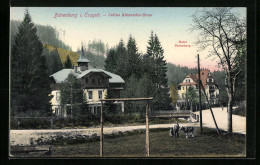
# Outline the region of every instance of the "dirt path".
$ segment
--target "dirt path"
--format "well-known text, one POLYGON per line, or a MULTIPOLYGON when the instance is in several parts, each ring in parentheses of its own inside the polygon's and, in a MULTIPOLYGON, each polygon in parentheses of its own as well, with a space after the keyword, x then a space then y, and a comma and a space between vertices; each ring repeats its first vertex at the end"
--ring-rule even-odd
MULTIPOLYGON (((217 124, 219 128, 226 131, 227 129, 228 118, 227 107, 224 107, 222 111, 222 108, 212 108, 217 124)), ((246 134, 246 117, 244 117, 236 115, 232 115, 233 123, 233 132, 235 133, 246 134)), ((211 128, 216 128, 211 114, 210 110, 203 110, 202 113, 202 118, 203 126, 205 126, 211 128)), ((198 115, 199 115, 199 112, 194 113, 198 115)))
MULTIPOLYGON (((89 128, 85 129, 51 129, 31 130, 11 130, 10 133, 10 141, 11 145, 17 145, 15 144, 24 145, 28 145, 31 143, 30 142, 31 137, 34 141, 40 138, 44 140, 48 140, 55 136, 64 136, 62 137, 71 136, 81 135, 90 136, 94 134, 98 136, 100 135, 100 128, 89 128)), ((104 134, 109 134, 119 132, 123 132, 136 130, 145 129, 145 125, 140 125, 138 126, 131 126, 111 127, 104 127, 104 134)), ((173 124, 159 124, 155 125, 150 125, 149 127, 150 129, 157 128, 169 128, 173 126, 173 124)), ((180 126, 197 126, 198 123, 180 123, 180 126)))

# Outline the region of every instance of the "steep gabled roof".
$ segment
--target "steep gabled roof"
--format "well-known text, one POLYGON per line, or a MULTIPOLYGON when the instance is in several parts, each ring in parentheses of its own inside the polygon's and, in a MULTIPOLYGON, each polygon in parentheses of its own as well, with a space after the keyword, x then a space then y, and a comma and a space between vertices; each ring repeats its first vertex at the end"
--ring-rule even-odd
POLYGON ((53 77, 56 83, 61 83, 65 81, 69 74, 74 74, 72 75, 78 76, 78 73, 74 72, 74 70, 72 69, 63 69, 59 71, 49 76, 49 77, 53 77))
MULTIPOLYGON (((205 87, 206 86, 208 77, 213 78, 212 76, 209 76, 210 71, 206 69, 204 69, 200 71, 200 77, 203 87, 205 87)), ((196 74, 190 74, 185 77, 187 78, 192 78, 194 82, 186 82, 188 83, 184 82, 180 83, 179 85, 183 86, 192 85, 198 85, 198 74, 194 75, 196 74)))
POLYGON ((78 80, 80 78, 81 78, 86 75, 90 73, 95 73, 99 72, 108 75, 109 79, 109 83, 125 83, 125 82, 120 76, 104 70, 100 69, 91 69, 81 72, 76 72, 72 69, 63 69, 49 76, 49 77, 53 77, 56 83, 61 83, 65 81, 69 74, 72 74, 76 76, 78 80))
POLYGON ((102 72, 109 76, 110 77, 109 79, 109 83, 125 83, 125 82, 120 76, 104 70, 102 69, 90 69, 88 70, 87 70, 83 72, 79 75, 78 74, 77 78, 80 78, 90 73, 91 72, 102 72))

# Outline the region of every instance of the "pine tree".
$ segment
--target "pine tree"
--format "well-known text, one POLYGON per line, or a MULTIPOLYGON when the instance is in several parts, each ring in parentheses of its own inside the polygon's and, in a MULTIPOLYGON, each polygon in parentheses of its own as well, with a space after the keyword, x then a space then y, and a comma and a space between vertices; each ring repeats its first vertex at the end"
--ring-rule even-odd
POLYGON ((127 62, 128 59, 125 45, 123 41, 124 40, 120 40, 119 44, 117 45, 116 52, 116 59, 117 57, 116 68, 115 73, 119 75, 125 80, 129 77, 126 76, 128 76, 127 74, 128 68, 126 68, 127 62))
POLYGON ((171 102, 169 94, 168 81, 166 73, 167 71, 166 62, 164 59, 164 54, 163 56, 164 51, 162 47, 161 46, 159 39, 157 35, 153 35, 153 32, 151 32, 151 36, 149 41, 148 42, 147 53, 144 58, 146 72, 149 74, 150 78, 153 83, 154 87, 153 95, 154 99, 153 98, 152 104, 154 109, 165 109, 170 107, 170 102, 171 102))
POLYGON ((12 115, 18 115, 24 112, 25 113, 31 112, 34 114, 46 114, 46 111, 50 113, 50 104, 49 102, 51 98, 49 95, 51 92, 49 84, 47 72, 46 61, 45 56, 42 56, 43 46, 37 35, 37 30, 32 20, 28 10, 25 11, 25 16, 22 22, 19 26, 17 35, 15 37, 15 42, 12 47, 11 58, 11 105, 12 115))
POLYGON ((71 69, 72 69, 73 65, 72 67, 72 63, 70 58, 67 54, 67 56, 66 60, 64 64, 64 68, 71 69))
POLYGON ((110 72, 115 73, 116 71, 116 67, 117 59, 115 51, 115 49, 110 49, 108 52, 107 57, 105 61, 105 70, 109 71, 110 72))
POLYGON ((139 80, 142 75, 142 71, 141 68, 142 68, 141 64, 141 60, 140 55, 138 52, 138 49, 134 38, 130 35, 127 46, 127 63, 125 67, 127 68, 127 78, 128 78, 132 75, 136 76, 139 80))
POLYGON ((41 53, 45 56, 46 60, 46 66, 48 71, 48 75, 50 75, 57 72, 58 71, 59 71, 64 68, 63 67, 63 66, 59 56, 57 48, 54 50, 50 52, 49 51, 47 48, 43 48, 43 53, 41 53))

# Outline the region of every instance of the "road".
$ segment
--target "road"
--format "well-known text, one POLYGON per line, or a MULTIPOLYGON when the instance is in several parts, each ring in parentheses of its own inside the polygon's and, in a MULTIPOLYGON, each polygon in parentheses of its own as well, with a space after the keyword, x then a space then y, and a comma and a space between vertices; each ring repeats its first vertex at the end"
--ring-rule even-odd
MULTIPOLYGON (((219 129, 227 131, 228 119, 227 107, 224 107, 222 111, 222 108, 212 108, 217 124, 219 129)), ((232 126, 234 134, 235 133, 246 134, 246 117, 239 116, 237 115, 232 115, 233 123, 232 121, 233 127, 232 126)), ((202 113, 202 120, 203 126, 205 126, 211 128, 216 128, 211 114, 210 110, 203 110, 202 113)), ((194 113, 198 115, 199 115, 199 112, 194 113)))
MULTIPOLYGON (((30 145, 30 139, 34 139, 33 140, 35 144, 37 139, 41 138, 43 141, 48 140, 55 136, 59 136, 68 137, 66 136, 74 137, 77 135, 85 135, 90 136, 94 134, 98 136, 100 135, 100 128, 87 128, 85 129, 52 129, 30 130, 10 130, 10 143, 13 145, 19 144, 20 145, 30 145)), ((219 129, 227 130, 227 114, 226 110, 222 110, 221 108, 213 108, 213 112, 215 116, 219 129)), ((246 134, 246 117, 236 116, 238 115, 233 115, 233 132, 237 133, 246 134)), ((145 125, 141 125, 137 126, 131 126, 109 127, 104 127, 104 134, 108 134, 115 133, 120 131, 123 132, 142 129, 145 129, 145 125)), ((202 110, 203 122, 203 127, 215 128, 212 116, 209 110, 202 110)), ((173 122, 172 124, 158 124, 149 126, 150 129, 157 128, 169 128, 173 126, 173 122)), ((192 122, 190 123, 180 123, 180 126, 194 126, 198 127, 200 123, 196 122, 192 122)), ((197 111, 196 114, 200 114, 197 111)))

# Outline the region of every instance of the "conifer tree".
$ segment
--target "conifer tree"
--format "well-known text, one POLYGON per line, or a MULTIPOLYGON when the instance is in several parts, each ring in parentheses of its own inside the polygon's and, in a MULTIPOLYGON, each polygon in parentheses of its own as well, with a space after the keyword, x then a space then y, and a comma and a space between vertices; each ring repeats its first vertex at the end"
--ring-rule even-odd
POLYGON ((28 10, 25 11, 25 16, 22 22, 19 26, 17 35, 15 36, 14 45, 12 46, 11 57, 11 107, 12 115, 18 115, 24 112, 25 113, 31 112, 35 115, 36 114, 45 115, 50 112, 50 104, 49 102, 51 98, 49 95, 51 91, 50 89, 47 72, 46 61, 45 56, 42 56, 43 46, 37 35, 37 30, 32 20, 28 10))
POLYGON ((115 51, 115 49, 110 49, 108 52, 107 57, 105 61, 105 70, 109 71, 110 72, 115 73, 116 71, 116 67, 117 59, 115 51))
POLYGON ((72 69, 73 65, 72 67, 72 63, 70 58, 67 54, 67 56, 66 60, 64 64, 64 68, 71 69, 72 69))
POLYGON ((142 75, 141 67, 142 67, 140 55, 138 52, 138 50, 135 39, 130 35, 127 46, 127 62, 126 66, 127 70, 127 76, 128 78, 132 75, 136 76, 139 79, 142 75))
POLYGON ((164 51, 162 47, 161 46, 159 39, 157 35, 153 35, 153 32, 151 32, 151 36, 149 41, 148 42, 147 52, 144 58, 145 66, 146 71, 150 77, 150 78, 153 83, 154 87, 153 96, 154 98, 152 102, 154 110, 155 109, 164 109, 169 108, 171 100, 169 94, 168 81, 166 73, 167 71, 166 62, 164 59, 164 54, 163 56, 164 51))

